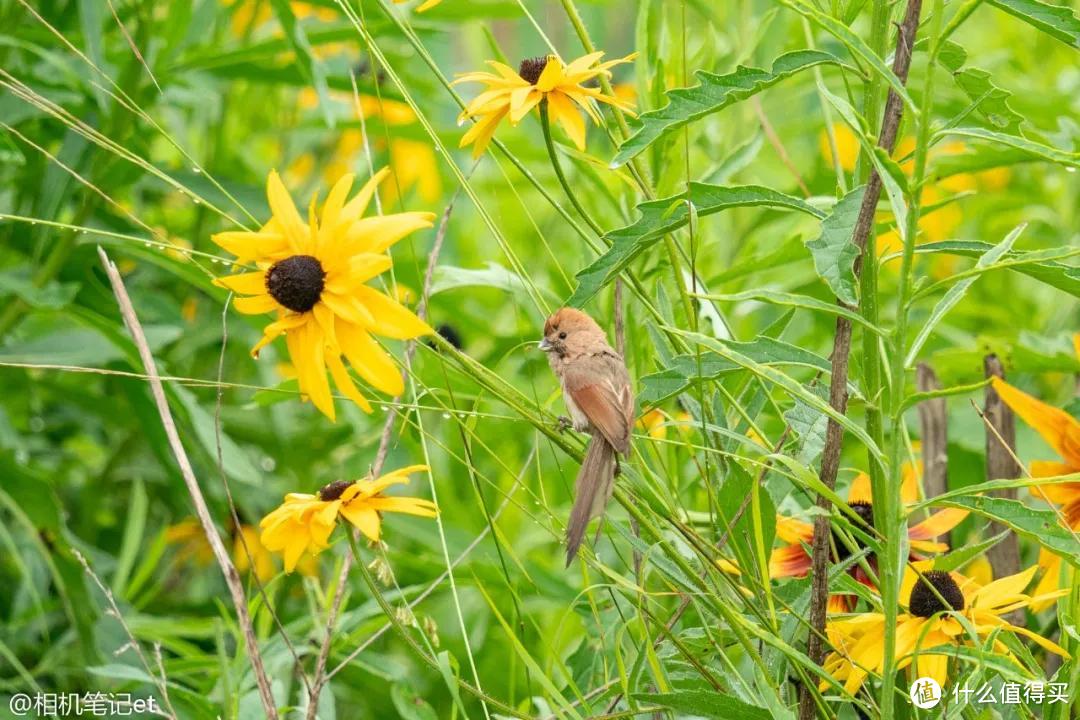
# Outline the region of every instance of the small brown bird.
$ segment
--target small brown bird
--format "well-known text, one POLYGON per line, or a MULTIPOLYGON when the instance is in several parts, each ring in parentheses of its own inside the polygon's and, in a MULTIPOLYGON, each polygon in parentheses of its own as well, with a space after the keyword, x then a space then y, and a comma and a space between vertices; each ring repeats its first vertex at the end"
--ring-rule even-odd
POLYGON ((634 412, 634 400, 624 360, 608 343, 604 332, 590 316, 576 309, 563 308, 547 319, 539 348, 548 354, 549 364, 561 383, 565 402, 574 430, 590 433, 591 437, 575 486, 576 497, 567 527, 567 567, 574 560, 590 519, 601 516, 611 495, 618 468, 617 453, 628 455, 634 412))

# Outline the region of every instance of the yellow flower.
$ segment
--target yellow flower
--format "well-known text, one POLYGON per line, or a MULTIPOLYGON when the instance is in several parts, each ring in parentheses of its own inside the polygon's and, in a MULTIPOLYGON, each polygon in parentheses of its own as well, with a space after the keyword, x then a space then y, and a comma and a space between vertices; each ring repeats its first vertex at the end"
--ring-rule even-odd
MULTIPOLYGON (((1036 572, 1034 567, 983 586, 961 574, 932 570, 929 563, 917 563, 914 568, 909 567, 900 588, 902 611, 896 618, 895 645, 896 668, 901 669, 913 664, 915 677, 931 677, 942 685, 946 684, 950 649, 963 644, 968 637, 968 631, 958 618, 962 616, 980 638, 999 630, 1025 636, 1047 650, 1068 659, 1068 653, 1058 645, 1023 627, 1011 625, 1003 616, 1013 611, 1064 595, 1066 590, 1033 597, 1023 593, 1036 572)), ((863 613, 853 617, 830 621, 826 628, 829 640, 835 650, 826 660, 824 668, 852 694, 858 691, 871 673, 880 675, 884 666, 885 615, 881 613, 863 613)), ((995 638, 992 651, 1020 664, 1005 644, 995 638)), ((822 682, 822 690, 829 686, 827 682, 822 682)))
MULTIPOLYGON (((427 0, 415 9, 419 13, 425 12, 430 9, 440 4, 443 0, 427 0)), ((395 4, 399 4, 410 1, 408 0, 394 0, 395 4)))
POLYGON ((600 89, 581 85, 599 76, 611 77, 610 67, 633 59, 636 53, 621 59, 600 63, 603 52, 595 52, 577 59, 566 65, 554 55, 527 59, 521 62, 518 71, 496 61, 487 62, 496 72, 476 72, 460 75, 454 82, 478 82, 486 85, 486 90, 472 100, 459 117, 459 124, 473 118, 477 122, 462 137, 459 147, 473 146, 473 156, 478 157, 483 153, 502 119, 509 116, 510 125, 517 125, 523 117, 546 100, 550 118, 562 126, 578 148, 583 150, 585 145, 585 124, 575 104, 583 109, 595 123, 600 124, 600 116, 591 101, 604 102, 628 112, 633 108, 631 103, 618 97, 603 94, 600 89))
MULTIPOLYGON (((1080 421, 1065 411, 1046 404, 1012 386, 1000 378, 995 377, 991 381, 994 389, 1005 403, 1029 425, 1037 431, 1048 444, 1058 452, 1063 461, 1032 461, 1029 472, 1035 477, 1050 477, 1080 472, 1080 421)), ((1050 502, 1061 505, 1061 514, 1066 525, 1074 530, 1080 530, 1080 481, 1032 487, 1033 492, 1050 502)), ((1041 594, 1059 586, 1062 558, 1044 548, 1040 552, 1038 563, 1044 572, 1037 589, 1041 594)), ((1080 357, 1080 334, 1073 336, 1074 347, 1080 357)), ((1066 573, 1073 574, 1070 567, 1066 573)))
POLYGON ((260 582, 266 583, 276 574, 272 554, 261 542, 256 528, 246 524, 241 524, 234 533, 232 558, 238 572, 244 573, 254 567, 255 575, 260 582))
POLYGON ((167 527, 164 536, 166 543, 178 546, 177 553, 177 559, 181 562, 191 562, 199 566, 208 565, 213 559, 213 553, 203 531, 201 524, 194 518, 188 518, 167 527))
MULTIPOLYGON (((796 518, 777 515, 776 536, 786 544, 774 549, 770 557, 769 568, 771 578, 805 577, 812 567, 812 557, 807 548, 813 541, 813 524, 796 518)), ((912 561, 920 559, 919 553, 934 553, 948 551, 948 545, 936 541, 937 537, 948 532, 967 517, 969 511, 950 508, 931 514, 926 520, 907 528, 912 561)), ((866 473, 859 473, 848 490, 848 505, 858 516, 867 529, 873 529, 873 510, 870 478, 866 473)), ((921 472, 921 462, 914 467, 904 463, 901 496, 904 503, 915 503, 918 499, 918 476, 921 472)), ((850 611, 854 606, 855 596, 838 594, 830 596, 829 609, 833 612, 850 611)), ((868 587, 874 587, 870 577, 859 564, 854 564, 848 571, 853 578, 868 587)), ((851 552, 839 537, 834 537, 837 562, 850 558, 851 552)), ((867 558, 868 565, 876 571, 877 559, 872 555, 867 558)))
POLYGON ((641 429, 646 431, 650 438, 664 440, 667 436, 667 418, 663 411, 657 409, 653 409, 640 417, 637 422, 637 426, 641 429))
POLYGON ((415 465, 396 470, 375 480, 337 481, 324 487, 316 494, 291 493, 285 496, 285 502, 260 522, 262 543, 268 551, 283 553, 286 572, 292 572, 304 552, 316 555, 328 546, 328 540, 340 517, 352 524, 372 541, 378 541, 381 533, 381 512, 396 512, 434 518, 438 510, 432 501, 414 498, 384 496, 381 492, 391 485, 408 483, 408 474, 428 469, 422 465, 415 465))
POLYGON ((354 177, 345 174, 333 187, 319 215, 312 197, 307 220, 305 224, 276 172, 269 175, 268 198, 273 217, 258 232, 226 232, 213 235, 213 241, 237 257, 237 263, 255 263, 259 270, 218 278, 216 283, 243 296, 234 300, 237 310, 246 314, 274 313, 277 319, 265 327, 263 337, 252 350, 254 356, 264 346, 285 333, 289 355, 297 371, 300 391, 322 412, 334 421, 335 411, 327 374, 328 369, 338 389, 367 412, 372 408, 355 386, 342 360, 343 354, 355 371, 373 387, 392 396, 402 392, 403 382, 390 356, 380 348, 373 334, 395 339, 410 339, 433 332, 429 326, 400 304, 365 283, 393 266, 387 248, 415 230, 431 227, 433 213, 410 212, 366 218, 362 216, 379 182, 389 173, 384 169, 371 178, 354 198, 346 202, 354 177))

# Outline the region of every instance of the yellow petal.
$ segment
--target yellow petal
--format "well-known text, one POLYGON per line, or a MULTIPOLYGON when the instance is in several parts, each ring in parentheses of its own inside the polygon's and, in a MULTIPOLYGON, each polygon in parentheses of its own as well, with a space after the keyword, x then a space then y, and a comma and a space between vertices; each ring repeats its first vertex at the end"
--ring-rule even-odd
POLYGON ((326 356, 327 365, 336 386, 343 394, 359 406, 366 413, 372 413, 372 407, 355 386, 339 356, 335 353, 331 353, 326 356))
POLYGON ((872 498, 871 483, 869 475, 864 472, 859 472, 853 480, 848 492, 847 499, 849 503, 872 503, 872 498))
POLYGON ((321 219, 322 223, 321 230, 325 233, 332 233, 336 230, 345 202, 354 180, 354 174, 346 173, 337 181, 331 190, 323 206, 321 219))
POLYGON ((361 218, 375 192, 378 185, 390 172, 389 168, 384 167, 374 174, 364 185, 355 197, 347 203, 340 213, 339 222, 353 222, 361 218))
POLYGON ((238 297, 233 300, 233 304, 237 311, 245 314, 256 315, 274 311, 278 306, 275 300, 268 294, 246 297, 238 297))
POLYGON ((325 351, 321 332, 315 323, 307 322, 300 326, 295 331, 287 333, 286 340, 292 360, 297 369, 297 375, 301 392, 308 395, 314 405, 333 422, 336 418, 325 367, 325 351))
POLYGON ((948 508, 935 513, 922 522, 909 528, 908 535, 910 540, 930 540, 946 533, 955 527, 967 517, 969 511, 955 508, 948 508))
POLYGON ((390 269, 393 263, 389 256, 383 254, 361 253, 350 257, 344 269, 328 275, 325 288, 326 291, 343 295, 347 295, 356 287, 390 269))
POLYGON ((380 538, 380 531, 381 521, 376 511, 362 503, 355 502, 341 508, 341 515, 371 540, 377 542, 380 538))
POLYGON ((545 93, 549 92, 559 85, 564 76, 562 64, 555 56, 549 54, 547 62, 542 72, 535 85, 538 90, 545 93))
POLYGON ((276 171, 272 170, 268 177, 267 190, 268 201, 274 218, 290 241, 298 243, 307 236, 307 229, 292 199, 276 171))
POLYGON ((288 255, 290 250, 287 238, 281 233, 234 231, 216 233, 210 237, 213 242, 237 257, 236 263, 244 264, 254 261, 267 261, 272 262, 282 259, 288 255))
POLYGON ((341 294, 330 291, 324 291, 320 301, 328 306, 338 318, 361 327, 369 327, 375 325, 375 318, 366 307, 349 294, 341 294))
POLYGON ((972 607, 982 609, 998 607, 1006 602, 1010 602, 1028 586, 1037 570, 1037 566, 1033 566, 1022 572, 994 581, 975 592, 972 598, 972 607))
POLYGON ((425 499, 402 497, 375 497, 368 501, 373 509, 384 512, 394 512, 425 517, 436 517, 437 509, 434 503, 425 499))
POLYGON ((357 298, 375 318, 377 323, 369 331, 382 336, 404 340, 434 333, 432 329, 411 311, 385 295, 365 285, 354 290, 357 298))
POLYGON ((566 97, 559 93, 552 93, 548 96, 549 110, 552 120, 557 121, 580 151, 585 149, 585 130, 584 121, 578 111, 566 97))
POLYGON ((256 272, 244 273, 216 278, 214 284, 241 294, 250 295, 266 294, 266 271, 258 271, 256 272))
POLYGON ((360 327, 350 323, 338 322, 337 333, 340 346, 353 369, 369 384, 382 392, 392 396, 400 395, 404 389, 404 383, 400 372, 392 360, 366 331, 360 327))
POLYGON ((1080 422, 1064 411, 1046 404, 1010 385, 999 377, 993 377, 991 382, 995 390, 1000 396, 1026 423, 1032 427, 1064 458, 1073 466, 1080 467, 1080 454, 1072 443, 1066 442, 1071 434, 1080 436, 1080 422))

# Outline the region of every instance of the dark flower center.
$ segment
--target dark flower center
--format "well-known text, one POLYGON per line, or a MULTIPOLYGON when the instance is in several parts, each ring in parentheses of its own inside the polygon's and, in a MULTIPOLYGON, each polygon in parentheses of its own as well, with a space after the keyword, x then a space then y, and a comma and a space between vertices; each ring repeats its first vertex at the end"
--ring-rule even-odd
POLYGON ((544 55, 522 60, 519 66, 519 76, 531 85, 535 85, 539 79, 548 62, 548 56, 544 55))
POLYGON ((936 570, 923 573, 912 589, 909 599, 909 609, 912 614, 920 617, 929 618, 939 612, 950 610, 962 611, 965 606, 964 596, 953 578, 945 571, 936 570))
POLYGON ((349 487, 354 484, 353 481, 343 480, 338 480, 325 486, 318 491, 319 499, 325 502, 330 502, 339 499, 345 490, 349 487))
POLYGON ((319 300, 324 287, 326 274, 319 260, 309 255, 296 255, 277 262, 266 273, 266 288, 270 295, 283 306, 296 312, 309 312, 319 300))
MULTIPOLYGON (((873 509, 871 503, 862 501, 849 502, 849 506, 855 513, 866 531, 874 527, 873 520, 873 509)), ((851 551, 848 546, 839 536, 834 530, 833 535, 833 541, 836 548, 837 562, 842 562, 851 556, 851 551)), ((855 542, 858 548, 862 549, 866 547, 862 540, 852 532, 852 538, 855 542)))
POLYGON ((436 332, 441 336, 455 348, 461 350, 463 346, 461 335, 456 328, 448 324, 441 324, 436 328, 436 332))

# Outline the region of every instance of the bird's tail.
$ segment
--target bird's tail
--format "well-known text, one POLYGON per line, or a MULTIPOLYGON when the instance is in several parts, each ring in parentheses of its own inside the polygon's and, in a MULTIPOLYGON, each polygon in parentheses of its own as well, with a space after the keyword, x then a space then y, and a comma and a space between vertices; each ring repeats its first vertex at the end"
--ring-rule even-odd
POLYGON ((612 493, 616 468, 616 456, 614 448, 602 437, 594 436, 590 442, 576 482, 575 491, 576 496, 567 527, 567 558, 566 563, 568 567, 576 556, 587 526, 592 518, 602 515, 612 493))

